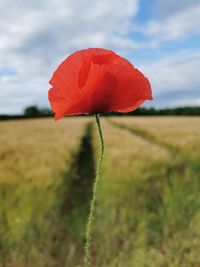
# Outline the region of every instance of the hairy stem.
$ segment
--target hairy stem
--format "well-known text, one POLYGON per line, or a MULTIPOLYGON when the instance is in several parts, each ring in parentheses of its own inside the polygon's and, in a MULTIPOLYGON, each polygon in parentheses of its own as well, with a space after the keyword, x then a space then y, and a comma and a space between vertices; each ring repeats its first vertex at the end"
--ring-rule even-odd
POLYGON ((90 211, 88 219, 87 227, 86 232, 86 239, 85 252, 84 263, 84 267, 89 267, 90 265, 91 244, 91 236, 92 224, 94 219, 94 215, 96 200, 96 194, 98 183, 100 176, 100 170, 104 152, 104 143, 102 131, 100 122, 100 118, 99 114, 95 114, 96 124, 98 129, 100 145, 100 149, 97 167, 96 170, 95 181, 94 179, 93 190, 92 199, 90 205, 90 211))

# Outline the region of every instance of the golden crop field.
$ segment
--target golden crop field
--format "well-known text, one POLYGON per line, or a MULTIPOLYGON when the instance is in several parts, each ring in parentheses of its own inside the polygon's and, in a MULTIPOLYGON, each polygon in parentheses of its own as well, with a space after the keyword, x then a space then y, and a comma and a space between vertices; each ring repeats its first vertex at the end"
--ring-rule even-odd
MULTIPOLYGON (((111 117, 102 119, 102 123, 105 142, 105 151, 97 197, 96 215, 93 227, 92 250, 92 267, 200 267, 200 117, 111 117)), ((0 267, 82 267, 84 244, 84 237, 98 152, 98 137, 93 117, 74 117, 62 120, 56 123, 51 119, 42 119, 11 121, 0 122, 0 267)))

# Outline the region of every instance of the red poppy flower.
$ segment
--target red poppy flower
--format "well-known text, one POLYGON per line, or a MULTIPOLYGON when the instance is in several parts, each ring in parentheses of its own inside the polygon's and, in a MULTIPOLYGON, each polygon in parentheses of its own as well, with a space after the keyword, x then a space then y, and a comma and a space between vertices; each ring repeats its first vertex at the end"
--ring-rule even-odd
POLYGON ((49 99, 52 108, 56 115, 55 116, 56 120, 68 115, 71 115, 87 113, 97 113, 117 111, 118 112, 129 112, 136 109, 146 100, 152 100, 152 96, 150 84, 147 78, 130 63, 130 62, 116 54, 112 51, 99 48, 90 48, 75 52, 63 61, 54 73, 50 81, 52 87, 49 91, 49 99))

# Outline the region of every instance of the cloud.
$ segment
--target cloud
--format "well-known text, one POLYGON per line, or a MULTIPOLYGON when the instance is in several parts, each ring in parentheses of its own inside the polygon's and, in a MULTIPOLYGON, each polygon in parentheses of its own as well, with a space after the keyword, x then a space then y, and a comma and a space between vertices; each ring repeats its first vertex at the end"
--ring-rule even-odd
POLYGON ((158 1, 160 8, 158 12, 160 14, 159 19, 152 19, 148 21, 145 25, 138 25, 137 30, 132 30, 142 34, 148 38, 147 45, 149 47, 158 47, 161 43, 166 42, 179 40, 187 38, 193 35, 200 34, 200 27, 196 26, 200 24, 200 1, 195 6, 196 1, 184 1, 182 2, 177 0, 170 4, 171 1, 158 1), (174 8, 174 12, 167 12, 169 6, 170 10, 174 8), (165 11, 165 17, 160 15, 165 11), (181 5, 178 7, 178 3, 181 5))
POLYGON ((58 1, 54 0, 38 2, 38 6, 31 1, 17 0, 13 3, 8 1, 1 2, 0 8, 5 11, 1 17, 1 34, 0 51, 7 51, 25 54, 30 54, 42 55, 49 59, 56 53, 68 53, 72 50, 79 49, 86 46, 108 45, 112 46, 113 36, 123 34, 127 31, 130 21, 138 11, 138 0, 112 0, 108 1, 104 0, 100 1, 85 0, 80 2, 69 0, 62 0, 58 1), (9 3, 10 5, 8 10, 9 3))
POLYGON ((25 106, 36 104, 43 104, 48 105, 47 99, 46 82, 43 78, 39 76, 34 79, 34 83, 30 77, 26 77, 19 75, 15 75, 10 76, 0 76, 0 83, 1 87, 0 92, 0 113, 20 113, 25 106), (2 88, 5 89, 6 90, 2 90, 2 88))
POLYGON ((98 1, 86 0, 82 1, 64 0, 52 0, 46 1, 36 0, 32 1, 20 0, 0 0, 0 10, 2 10, 0 18, 0 51, 1 55, 0 70, 0 113, 5 112, 10 108, 10 112, 17 112, 25 106, 35 102, 40 103, 47 104, 47 98, 48 82, 55 68, 67 55, 76 50, 88 47, 106 47, 118 51, 122 50, 126 51, 127 47, 133 48, 138 45, 132 40, 127 38, 128 30, 131 22, 138 10, 139 0, 104 0, 98 1), (16 74, 9 79, 4 77, 6 73, 12 72, 13 70, 16 74))
POLYGON ((154 14, 158 17, 162 18, 164 17, 168 17, 175 14, 182 12, 187 10, 188 8, 193 7, 199 4, 199 0, 166 0, 156 0, 155 3, 154 10, 154 14))
MULTIPOLYGON (((99 1, 85 0, 81 1, 67 0, 29 0, 0 0, 0 8, 1 12, 0 21, 0 52, 1 56, 0 67, 0 113, 16 113, 22 110, 25 106, 33 104, 48 105, 47 97, 48 81, 58 64, 68 55, 76 50, 88 47, 104 47, 111 49, 128 58, 132 58, 133 52, 138 57, 145 59, 145 55, 151 54, 152 59, 156 50, 162 43, 179 41, 200 34, 199 26, 200 22, 200 5, 199 0, 167 0, 154 0, 154 17, 142 24, 138 24, 137 19, 138 11, 145 15, 149 11, 139 10, 140 0, 103 0, 99 1)), ((185 53, 177 53, 178 56, 170 55, 158 61, 147 63, 141 67, 152 80, 154 92, 159 101, 154 101, 154 105, 168 104, 173 96, 173 91, 177 96, 179 91, 184 95, 179 98, 193 101, 197 93, 196 89, 190 92, 191 88, 199 88, 198 75, 197 71, 200 67, 198 62, 199 56, 186 51, 185 53), (192 96, 187 95, 189 91, 192 96)))
POLYGON ((139 67, 146 75, 150 80, 152 85, 154 98, 154 102, 159 106, 170 106, 184 105, 199 104, 200 98, 200 81, 199 77, 200 61, 200 52, 187 51, 179 53, 167 57, 139 67))

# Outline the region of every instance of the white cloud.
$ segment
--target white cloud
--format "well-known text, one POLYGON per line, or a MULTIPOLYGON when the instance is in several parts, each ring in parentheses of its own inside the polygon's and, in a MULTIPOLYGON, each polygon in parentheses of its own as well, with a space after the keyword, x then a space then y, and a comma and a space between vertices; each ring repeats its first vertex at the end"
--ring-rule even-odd
MULTIPOLYGON (((189 4, 184 6, 189 8, 183 8, 178 11, 180 12, 173 12, 164 16, 164 18, 157 20, 154 19, 149 21, 144 25, 138 25, 137 31, 143 34, 149 38, 147 45, 152 47, 156 47, 163 42, 169 41, 173 41, 183 39, 191 36, 196 34, 200 34, 200 27, 197 26, 200 25, 200 3, 198 0, 198 4, 194 5, 194 3, 189 6, 189 4)), ((174 1, 177 2, 179 1, 174 1)))
POLYGON ((122 39, 127 35, 130 23, 136 14, 138 9, 138 0, 104 0, 98 1, 86 0, 82 1, 66 0, 52 0, 46 1, 36 0, 32 1, 20 0, 0 0, 0 8, 1 12, 0 21, 0 52, 1 56, 0 67, 0 113, 6 111, 10 108, 10 112, 17 112, 25 106, 35 102, 46 104, 47 100, 48 81, 59 62, 74 50, 90 47, 106 47, 117 51, 122 50, 126 50, 127 46, 134 47, 136 44, 130 40, 122 39), (6 72, 11 70, 16 73, 9 79, 4 77, 6 72))
POLYGON ((179 107, 190 106, 197 107, 195 106, 200 106, 200 96, 199 98, 195 98, 191 99, 186 98, 176 99, 171 101, 170 105, 167 106, 169 106, 176 107, 174 106, 179 107))
POLYGON ((190 105, 194 105, 199 104, 200 94, 200 81, 199 77, 200 61, 200 52, 194 54, 193 51, 187 51, 170 56, 142 66, 140 68, 146 75, 150 80, 152 86, 155 102, 159 105, 170 105, 181 105, 185 104, 190 105), (170 101, 168 99, 170 96, 170 101))
POLYGON ((138 6, 138 0, 112 0, 108 1, 104 0, 99 1, 85 0, 80 2, 69 0, 54 0, 38 2, 38 5, 33 5, 32 1, 16 0, 14 3, 9 1, 0 1, 0 9, 4 11, 0 18, 0 30, 1 32, 0 51, 6 51, 28 53, 36 52, 36 54, 42 53, 46 54, 45 49, 49 46, 48 52, 51 49, 57 50, 57 53, 69 52, 70 48, 73 49, 81 48, 87 45, 91 45, 96 46, 104 44, 112 46, 112 38, 110 39, 113 35, 126 32, 130 21, 137 12, 138 6))
POLYGON ((154 13, 159 17, 161 18, 170 16, 181 12, 191 7, 199 4, 199 0, 161 0, 156 0, 155 3, 154 9, 154 13))
POLYGON ((26 77, 22 76, 20 75, 4 76, 0 76, 0 83, 1 87, 0 92, 0 113, 20 113, 25 106, 29 105, 38 104, 42 103, 48 105, 47 99, 46 82, 43 78, 39 76, 33 79, 30 78, 30 76, 26 77))
MULTIPOLYGON (((139 6, 139 0, 103 0, 99 1, 87 0, 80 1, 68 0, 29 0, 0 0, 0 8, 1 12, 0 21, 0 112, 18 112, 28 105, 33 104, 47 105, 48 81, 57 66, 67 55, 76 50, 88 47, 105 47, 113 50, 127 57, 134 51, 146 48, 147 52, 152 48, 159 47, 160 43, 179 40, 200 33, 200 4, 199 0, 156 0, 155 12, 160 12, 153 19, 142 25, 136 25, 136 17, 139 6), (134 33, 138 32, 146 36, 147 42, 134 40, 134 33)), ((175 57, 171 56, 141 67, 152 80, 155 95, 160 95, 166 92, 173 93, 173 89, 181 92, 195 88, 199 89, 198 74, 200 54, 194 55, 189 53, 183 53, 175 57)))

